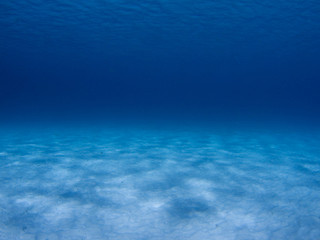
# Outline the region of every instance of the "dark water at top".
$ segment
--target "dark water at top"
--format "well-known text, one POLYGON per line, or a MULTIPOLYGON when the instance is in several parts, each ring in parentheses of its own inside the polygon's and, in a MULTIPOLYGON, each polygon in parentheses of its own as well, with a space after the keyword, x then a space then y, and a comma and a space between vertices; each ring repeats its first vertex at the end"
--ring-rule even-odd
POLYGON ((6 115, 25 116, 45 116, 78 115, 89 116, 127 114, 145 116, 151 115, 174 116, 227 116, 299 117, 318 118, 320 98, 318 93, 320 72, 319 68, 320 46, 320 4, 317 0, 263 1, 231 1, 227 0, 215 1, 191 1, 187 0, 167 1, 113 1, 95 0, 41 1, 31 0, 27 1, 3 0, 0 4, 0 78, 1 84, 0 101, 1 113, 6 115))

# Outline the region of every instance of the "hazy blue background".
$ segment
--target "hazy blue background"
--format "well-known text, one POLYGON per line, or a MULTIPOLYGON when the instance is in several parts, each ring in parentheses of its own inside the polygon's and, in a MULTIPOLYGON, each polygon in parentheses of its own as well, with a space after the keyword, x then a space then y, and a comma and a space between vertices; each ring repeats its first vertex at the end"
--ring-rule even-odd
POLYGON ((320 0, 210 0, 148 0, 144 1, 98 0, 0 0, 0 240, 80 240, 129 240, 177 240, 256 240, 320 240, 320 235, 320 93, 320 0))
POLYGON ((320 22, 320 3, 316 0, 228 1, 154 0, 150 1, 94 0, 21 1, 13 0, 1 0, 0 5, 0 101, 1 115, 22 117, 87 116, 94 117, 110 116, 136 116, 140 117, 161 116, 166 118, 181 117, 192 117, 203 118, 220 116, 229 118, 248 117, 276 118, 280 117, 318 119, 320 96, 319 92, 320 22))

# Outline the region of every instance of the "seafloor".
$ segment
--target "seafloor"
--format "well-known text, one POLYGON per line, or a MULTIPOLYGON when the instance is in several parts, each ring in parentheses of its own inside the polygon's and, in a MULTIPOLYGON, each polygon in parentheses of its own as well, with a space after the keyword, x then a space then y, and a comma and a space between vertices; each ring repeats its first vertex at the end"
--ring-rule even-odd
POLYGON ((0 144, 0 240, 82 239, 95 240, 115 239, 119 240, 190 239, 194 240, 229 239, 245 240, 256 239, 289 239, 320 240, 320 138, 319 131, 232 128, 216 129, 176 129, 136 128, 132 127, 107 127, 91 129, 83 128, 36 128, 9 130, 1 129, 0 144))

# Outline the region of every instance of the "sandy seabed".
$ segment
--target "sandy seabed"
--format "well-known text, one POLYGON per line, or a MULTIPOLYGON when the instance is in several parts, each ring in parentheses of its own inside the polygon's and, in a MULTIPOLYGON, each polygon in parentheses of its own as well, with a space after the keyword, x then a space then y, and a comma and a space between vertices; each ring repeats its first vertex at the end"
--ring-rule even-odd
POLYGON ((256 130, 237 129, 229 130, 162 130, 135 128, 105 128, 96 130, 78 129, 56 129, 13 131, 1 130, 0 143, 0 240, 30 239, 43 240, 68 239, 72 240, 87 239, 147 240, 180 239, 189 240, 234 239, 241 240, 260 239, 293 239, 316 240, 320 239, 320 137, 319 132, 256 130))

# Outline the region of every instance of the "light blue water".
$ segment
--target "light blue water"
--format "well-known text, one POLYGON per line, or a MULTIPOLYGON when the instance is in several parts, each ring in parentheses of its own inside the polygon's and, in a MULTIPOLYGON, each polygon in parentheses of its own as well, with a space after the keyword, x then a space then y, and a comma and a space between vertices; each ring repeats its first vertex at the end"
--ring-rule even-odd
POLYGON ((258 239, 291 239, 316 240, 320 238, 320 137, 318 130, 308 131, 269 129, 238 128, 234 127, 199 129, 190 128, 162 129, 136 127, 100 127, 91 128, 19 128, 19 130, 1 130, 0 145, 0 240, 35 239, 96 239, 138 240, 143 239, 188 239, 192 240, 215 239, 235 239, 239 240, 258 239))

